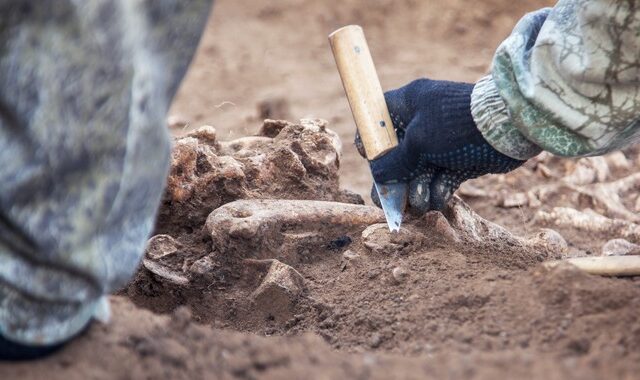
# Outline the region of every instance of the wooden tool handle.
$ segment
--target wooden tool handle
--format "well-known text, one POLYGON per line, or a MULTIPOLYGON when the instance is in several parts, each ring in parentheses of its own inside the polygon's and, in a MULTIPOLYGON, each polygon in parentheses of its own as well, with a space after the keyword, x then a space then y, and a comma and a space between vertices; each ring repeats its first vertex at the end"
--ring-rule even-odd
POLYGON ((337 66, 351 109, 358 130, 364 146, 367 158, 372 160, 381 156, 399 144, 393 126, 376 71, 362 28, 356 25, 349 25, 337 30, 328 36, 337 66))

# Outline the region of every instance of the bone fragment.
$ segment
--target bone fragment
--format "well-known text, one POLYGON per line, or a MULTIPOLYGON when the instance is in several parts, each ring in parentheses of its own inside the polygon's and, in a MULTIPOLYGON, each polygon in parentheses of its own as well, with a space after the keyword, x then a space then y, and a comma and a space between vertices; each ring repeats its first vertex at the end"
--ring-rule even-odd
POLYGON ((416 231, 412 228, 407 226, 396 232, 390 232, 386 223, 379 223, 368 226, 361 234, 363 245, 371 251, 375 253, 388 255, 389 254, 407 253, 419 247, 425 238, 421 231, 416 231))
POLYGON ((597 257, 582 257, 563 260, 552 261, 544 263, 544 267, 553 268, 564 263, 569 263, 590 274, 605 276, 636 276, 640 275, 640 256, 601 256, 597 257))
POLYGON ((632 243, 624 239, 612 239, 603 245, 602 250, 602 256, 615 256, 636 255, 640 255, 640 245, 632 243))
POLYGON ((143 266, 150 272, 157 276, 160 280, 165 281, 172 284, 180 286, 185 286, 189 285, 189 279, 181 274, 173 270, 168 267, 154 261, 147 259, 143 259, 143 266))
POLYGON ((343 236, 354 228, 384 222, 384 215, 381 209, 375 207, 334 202, 303 200, 239 200, 225 205, 213 211, 206 220, 205 229, 211 236, 214 247, 225 255, 239 253, 244 255, 248 253, 254 258, 271 258, 278 257, 294 246, 299 246, 303 242, 310 245, 317 244, 326 244, 333 239, 343 236))
POLYGON ((154 260, 158 260, 162 258, 176 253, 182 245, 172 237, 164 234, 159 234, 161 235, 156 235, 149 239, 146 249, 145 254, 147 258, 154 260))
POLYGON ((560 227, 572 227, 586 232, 597 233, 603 233, 609 236, 617 236, 631 241, 636 243, 640 241, 640 225, 635 223, 620 219, 611 219, 591 211, 579 211, 575 209, 562 207, 555 207, 551 212, 539 211, 536 215, 535 219, 539 222, 551 224, 560 227))
MULTIPOLYGON (((305 281, 302 275, 292 267, 276 260, 261 260, 269 263, 269 269, 257 289, 251 294, 250 299, 256 304, 257 310, 270 316, 276 319, 284 321, 292 317, 292 311, 300 296, 302 296, 305 290, 305 281)), ((260 264, 257 259, 252 261, 260 264)), ((253 264, 250 261, 246 264, 253 264)))

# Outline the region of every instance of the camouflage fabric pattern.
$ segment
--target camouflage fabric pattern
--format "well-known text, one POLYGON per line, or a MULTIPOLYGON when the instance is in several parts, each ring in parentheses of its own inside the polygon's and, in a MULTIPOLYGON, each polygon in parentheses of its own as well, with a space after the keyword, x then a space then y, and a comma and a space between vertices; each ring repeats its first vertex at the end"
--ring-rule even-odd
POLYGON ((211 0, 0 0, 0 191, 0 334, 19 343, 50 344, 62 341, 76 333, 105 306, 104 295, 123 286, 134 273, 153 225, 168 169, 170 142, 164 119, 171 101, 193 55, 209 12, 211 0))
POLYGON ((603 154, 637 142, 640 138, 640 0, 560 0, 555 7, 528 14, 517 24, 513 32, 500 46, 495 54, 491 75, 477 82, 472 97, 472 110, 476 123, 483 134, 496 149, 514 158, 527 159, 543 149, 560 156, 586 156, 603 154))

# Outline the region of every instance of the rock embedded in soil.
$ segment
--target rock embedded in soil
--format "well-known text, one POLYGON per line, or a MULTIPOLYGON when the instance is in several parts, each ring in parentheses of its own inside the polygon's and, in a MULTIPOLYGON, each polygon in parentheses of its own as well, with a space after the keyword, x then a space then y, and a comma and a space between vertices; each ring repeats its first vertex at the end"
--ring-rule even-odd
POLYGON ((342 255, 342 259, 341 264, 340 266, 342 271, 346 270, 349 267, 355 263, 356 265, 360 260, 361 259, 360 255, 351 250, 346 250, 342 255))
POLYGON ((360 257, 358 254, 350 250, 346 250, 342 255, 345 260, 350 260, 348 261, 356 260, 360 257))
POLYGON ((165 257, 176 253, 183 246, 172 237, 164 234, 159 234, 161 235, 156 235, 148 240, 146 249, 145 254, 147 258, 154 260, 158 260, 165 257))
POLYGON ((566 241, 562 235, 556 231, 552 229, 546 228, 542 228, 534 237, 529 239, 528 243, 533 246, 538 246, 543 247, 550 252, 554 252, 556 254, 565 254, 568 250, 568 245, 566 241))
POLYGON ((294 314, 295 306, 298 300, 303 294, 305 290, 305 281, 301 274, 291 267, 276 260, 270 260, 270 265, 268 271, 259 286, 250 296, 255 305, 255 312, 263 314, 265 318, 273 319, 277 322, 283 322, 292 318, 294 314))
POLYGON ((402 266, 398 266, 398 267, 393 268, 392 273, 393 278, 397 284, 406 282, 409 277, 409 273, 407 269, 402 266))
POLYGON ((604 244, 602 248, 602 256, 613 256, 636 255, 640 255, 640 245, 632 243, 624 239, 613 239, 604 244))
POLYGON ((211 279, 217 266, 210 256, 205 256, 192 263, 189 269, 189 273, 193 276, 203 279, 211 279))
POLYGON ((371 348, 378 348, 383 342, 383 338, 381 334, 376 332, 371 337, 369 341, 369 344, 371 348))
POLYGON ((403 226, 398 232, 390 232, 387 223, 378 223, 369 226, 362 232, 361 236, 364 246, 372 252, 376 254, 394 254, 407 253, 419 248, 422 244, 424 240, 424 235, 411 227, 403 226))

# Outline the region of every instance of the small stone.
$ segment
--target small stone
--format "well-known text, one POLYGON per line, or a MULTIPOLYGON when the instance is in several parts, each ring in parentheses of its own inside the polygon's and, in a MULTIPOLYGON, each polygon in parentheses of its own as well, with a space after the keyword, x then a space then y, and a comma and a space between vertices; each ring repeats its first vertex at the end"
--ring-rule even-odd
POLYGON ((624 239, 613 239, 604 244, 602 251, 602 256, 615 256, 636 255, 640 255, 640 245, 635 244, 628 241, 624 239))
POLYGON ((399 267, 395 267, 392 271, 392 274, 394 279, 397 283, 401 283, 405 282, 408 278, 409 277, 409 273, 404 267, 398 266, 399 267))
POLYGON ((339 192, 336 200, 340 202, 345 203, 364 205, 365 203, 361 195, 350 190, 347 189, 343 189, 339 191, 339 192))
POLYGON ((200 276, 205 276, 212 273, 215 270, 216 266, 211 257, 206 256, 196 261, 190 266, 189 271, 193 274, 200 276))
POLYGON ((511 193, 505 195, 499 203, 499 206, 506 208, 518 207, 525 206, 529 204, 529 198, 526 193, 511 193))
POLYGON ((386 254, 395 253, 406 252, 418 245, 424 240, 424 236, 417 233, 410 229, 403 227, 397 232, 390 232, 387 223, 380 223, 369 226, 362 232, 361 236, 363 240, 363 244, 374 253, 386 254))
POLYGON ((183 115, 173 114, 168 116, 166 120, 167 124, 170 129, 181 129, 189 126, 189 122, 188 118, 183 115))
POLYGON ((188 135, 197 139, 201 142, 212 144, 216 143, 217 133, 215 127, 207 125, 203 125, 188 135))
POLYGON ((268 317, 280 322, 285 322, 295 316, 294 307, 305 288, 304 279, 302 275, 293 268, 276 260, 273 260, 268 271, 258 288, 252 293, 251 297, 255 304, 257 309, 268 317))
POLYGON ((382 336, 378 333, 374 333, 371 337, 369 343, 369 344, 371 348, 377 348, 382 344, 383 340, 382 336))
POLYGON ((340 267, 342 271, 344 271, 351 265, 359 261, 360 257, 358 254, 350 250, 346 250, 342 255, 342 259, 340 267))
POLYGON ((149 239, 145 253, 147 258, 154 260, 157 260, 162 258, 176 253, 182 245, 172 237, 168 235, 160 234, 162 235, 156 235, 149 239))
POLYGON ((346 250, 342 255, 344 260, 349 260, 349 261, 358 259, 361 256, 351 250, 346 250))
POLYGON ((566 253, 568 250, 568 245, 566 241, 563 236, 553 229, 543 228, 534 238, 529 241, 534 245, 541 245, 547 248, 551 252, 558 254, 566 253))

